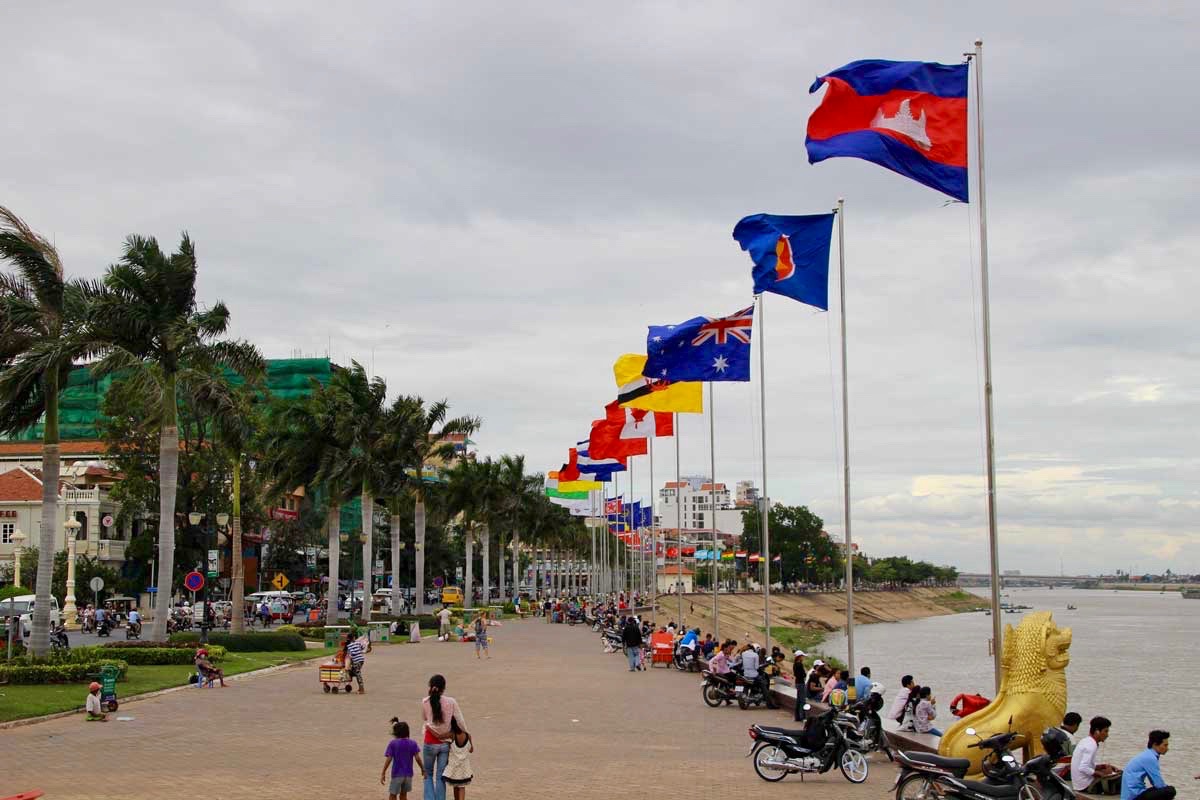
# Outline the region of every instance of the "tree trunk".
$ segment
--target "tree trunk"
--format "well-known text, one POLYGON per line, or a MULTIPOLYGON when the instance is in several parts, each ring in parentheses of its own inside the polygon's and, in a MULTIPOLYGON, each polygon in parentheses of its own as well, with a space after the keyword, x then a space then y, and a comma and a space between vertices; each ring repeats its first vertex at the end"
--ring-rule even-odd
POLYGON ((481 604, 485 606, 489 605, 490 601, 490 530, 487 524, 482 525, 482 549, 481 604))
POLYGON ((167 621, 172 607, 175 537, 175 505, 178 482, 179 447, 177 419, 176 378, 175 373, 169 373, 165 376, 163 390, 163 412, 160 433, 159 467, 160 503, 157 592, 155 598, 155 613, 149 639, 155 641, 165 641, 167 637, 167 621))
POLYGON ((464 532, 465 546, 465 559, 463 599, 463 608, 472 607, 473 601, 473 583, 474 531, 471 525, 467 524, 464 532))
POLYGON ((520 545, 519 532, 514 528, 512 536, 512 592, 514 601, 519 597, 520 591, 520 545))
POLYGON ((424 613, 426 609, 424 581, 424 562, 425 554, 424 550, 425 538, 425 508, 422 495, 418 492, 415 500, 414 513, 415 543, 415 577, 414 590, 417 613, 424 613))
POLYGON ((391 560, 392 590, 390 594, 390 608, 392 617, 399 616, 401 612, 400 605, 401 592, 400 567, 400 515, 393 512, 390 516, 391 560))
POLYGON ((362 618, 368 622, 371 618, 372 596, 374 588, 372 579, 373 569, 373 514, 374 498, 364 482, 361 494, 362 522, 364 540, 362 544, 363 556, 363 605, 362 618))
POLYGON ((504 604, 506 595, 506 583, 505 570, 506 568, 504 538, 502 532, 498 536, 498 603, 504 604))
POLYGON ((240 478, 241 456, 239 453, 234 463, 231 531, 232 550, 231 555, 231 631, 236 634, 244 632, 244 572, 243 545, 240 512, 240 478))
POLYGON ((49 648, 49 627, 51 608, 51 590, 56 534, 59 526, 58 517, 58 488, 60 469, 60 454, 58 428, 58 386, 57 377, 52 370, 46 373, 46 417, 44 433, 42 475, 43 486, 41 526, 38 539, 39 555, 36 574, 35 605, 31 623, 31 638, 29 644, 31 653, 36 656, 44 656, 49 648))
POLYGON ((339 608, 340 542, 340 503, 332 495, 329 500, 330 506, 327 514, 328 579, 326 601, 326 625, 335 625, 339 608))

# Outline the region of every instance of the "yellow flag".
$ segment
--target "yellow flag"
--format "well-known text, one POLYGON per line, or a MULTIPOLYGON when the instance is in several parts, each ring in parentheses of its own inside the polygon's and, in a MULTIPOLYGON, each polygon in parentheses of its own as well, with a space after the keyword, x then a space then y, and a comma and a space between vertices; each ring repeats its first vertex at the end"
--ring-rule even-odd
POLYGON ((615 380, 618 387, 618 404, 623 407, 663 412, 702 413, 702 384, 698 382, 673 382, 648 380, 642 373, 647 359, 646 355, 626 354, 619 357, 613 367, 615 380))
POLYGON ((604 484, 598 481, 584 480, 576 481, 559 481, 557 487, 558 491, 563 493, 570 492, 583 492, 602 489, 604 484))

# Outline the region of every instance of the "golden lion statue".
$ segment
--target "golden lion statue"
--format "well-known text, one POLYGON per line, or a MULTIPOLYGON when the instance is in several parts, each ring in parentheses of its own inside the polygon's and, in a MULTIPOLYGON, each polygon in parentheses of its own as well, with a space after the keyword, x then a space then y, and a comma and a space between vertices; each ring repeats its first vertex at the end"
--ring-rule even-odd
POLYGON ((959 720, 946 731, 939 744, 939 755, 969 759, 973 763, 968 773, 981 773, 981 760, 985 753, 978 748, 968 748, 979 739, 966 733, 968 727, 974 728, 980 738, 1003 732, 1011 730, 1020 734, 1027 759, 1044 751, 1039 738, 1046 728, 1059 725, 1067 707, 1067 689, 1064 671, 1070 660, 1068 651, 1072 640, 1071 628, 1059 630, 1054 623, 1050 612, 1034 612, 1025 616, 1014 630, 1012 625, 1006 625, 1001 661, 1002 677, 998 695, 987 707, 959 720))

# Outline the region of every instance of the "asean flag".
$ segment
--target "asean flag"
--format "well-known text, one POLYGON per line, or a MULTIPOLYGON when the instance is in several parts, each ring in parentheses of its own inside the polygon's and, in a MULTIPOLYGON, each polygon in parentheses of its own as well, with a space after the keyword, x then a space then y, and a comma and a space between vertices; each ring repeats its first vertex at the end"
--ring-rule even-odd
POLYGON ((883 166, 961 201, 968 202, 967 168, 968 164, 967 113, 968 65, 949 65, 936 63, 862 60, 847 65, 817 79, 810 88, 810 94, 827 85, 826 95, 808 121, 806 144, 810 164, 834 157, 857 157, 883 166))

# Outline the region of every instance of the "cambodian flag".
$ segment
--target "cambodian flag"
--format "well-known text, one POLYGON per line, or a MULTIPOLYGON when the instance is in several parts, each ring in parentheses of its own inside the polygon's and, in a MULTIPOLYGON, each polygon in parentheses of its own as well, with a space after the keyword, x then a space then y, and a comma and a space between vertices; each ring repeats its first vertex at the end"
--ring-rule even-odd
POLYGON ((968 66, 861 59, 817 79, 810 88, 810 94, 827 85, 825 97, 809 119, 806 142, 810 164, 834 157, 856 157, 878 164, 964 202, 968 201, 967 167, 968 163, 967 118, 968 66))

